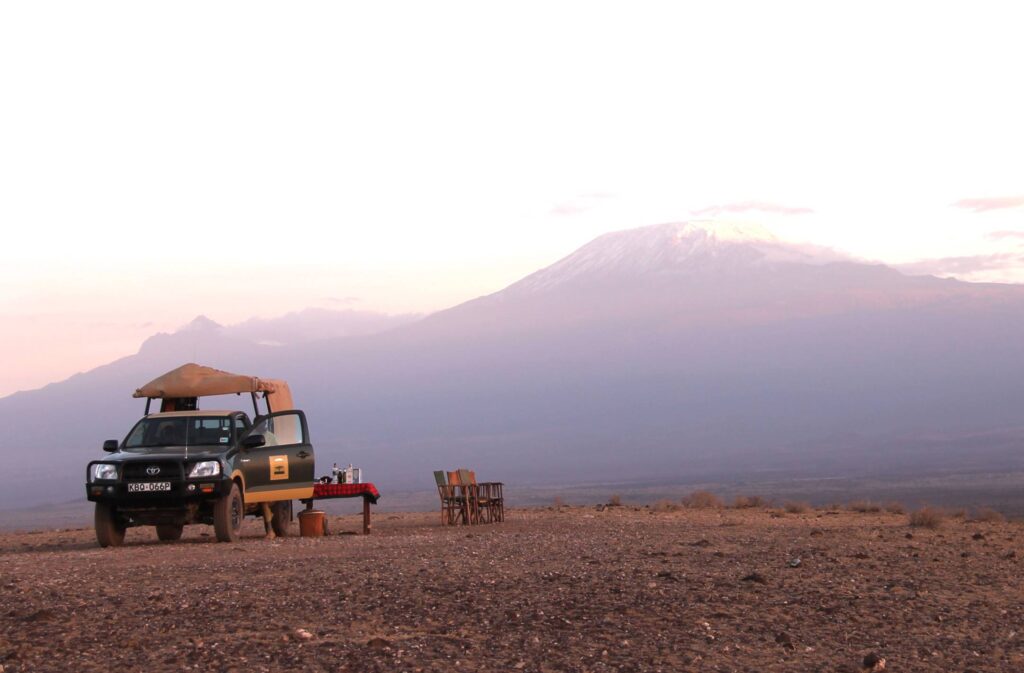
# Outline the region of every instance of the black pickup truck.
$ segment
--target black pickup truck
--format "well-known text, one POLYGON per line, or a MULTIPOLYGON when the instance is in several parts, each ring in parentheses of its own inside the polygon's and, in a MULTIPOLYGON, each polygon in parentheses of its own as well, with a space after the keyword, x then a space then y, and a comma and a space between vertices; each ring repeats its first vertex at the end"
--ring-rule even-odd
POLYGON ((291 501, 311 497, 314 479, 314 450, 310 443, 304 412, 291 409, 255 417, 254 422, 242 411, 173 411, 149 414, 138 421, 123 441, 107 440, 102 447, 110 455, 88 463, 86 474, 87 499, 95 503, 95 527, 97 539, 102 547, 121 545, 128 527, 153 525, 160 540, 178 540, 187 524, 213 524, 218 541, 236 541, 245 515, 259 514, 263 503, 271 503, 274 533, 284 535, 291 517, 291 501))

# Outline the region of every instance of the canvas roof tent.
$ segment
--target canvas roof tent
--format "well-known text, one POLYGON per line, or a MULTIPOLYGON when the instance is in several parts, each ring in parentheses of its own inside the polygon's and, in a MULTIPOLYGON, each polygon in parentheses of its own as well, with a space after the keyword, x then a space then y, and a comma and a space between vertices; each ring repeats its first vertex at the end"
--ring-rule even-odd
POLYGON ((239 375, 192 363, 188 363, 156 378, 135 391, 132 397, 139 398, 147 397, 147 414, 149 407, 149 401, 153 399, 163 399, 161 411, 172 411, 180 408, 175 402, 206 396, 249 393, 252 397, 255 408, 257 393, 263 392, 269 412, 283 411, 294 408, 290 388, 285 381, 278 379, 263 379, 251 376, 239 375))

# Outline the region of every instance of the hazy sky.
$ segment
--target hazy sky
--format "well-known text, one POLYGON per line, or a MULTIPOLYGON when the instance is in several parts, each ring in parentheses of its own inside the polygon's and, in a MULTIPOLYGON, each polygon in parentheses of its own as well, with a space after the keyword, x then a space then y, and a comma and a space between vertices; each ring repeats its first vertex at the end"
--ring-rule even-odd
POLYGON ((177 327, 201 312, 224 324, 309 307, 429 311, 498 289, 606 231, 698 216, 757 220, 783 236, 834 246, 862 257, 975 280, 1024 281, 1024 108, 1019 69, 1024 60, 1020 3, 823 3, 385 2, 379 3, 133 2, 7 2, 0 4, 0 309, 1 395, 58 379, 132 352, 148 334, 177 327))

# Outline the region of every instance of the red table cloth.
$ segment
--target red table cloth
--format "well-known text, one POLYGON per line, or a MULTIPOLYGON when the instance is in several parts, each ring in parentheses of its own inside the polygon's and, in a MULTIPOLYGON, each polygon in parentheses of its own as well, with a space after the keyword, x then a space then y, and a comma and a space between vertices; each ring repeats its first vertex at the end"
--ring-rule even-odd
POLYGON ((362 497, 376 504, 380 494, 373 483, 346 484, 332 483, 314 483, 313 499, 330 498, 339 498, 362 497))

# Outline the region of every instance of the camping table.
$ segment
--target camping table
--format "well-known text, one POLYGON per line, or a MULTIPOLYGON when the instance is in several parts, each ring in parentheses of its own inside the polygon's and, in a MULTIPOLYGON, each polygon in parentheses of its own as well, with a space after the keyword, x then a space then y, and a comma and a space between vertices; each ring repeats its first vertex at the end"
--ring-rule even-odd
POLYGON ((319 499, 350 498, 363 497, 363 534, 369 535, 371 531, 370 504, 377 504, 380 494, 373 483, 344 484, 334 483, 314 483, 313 497, 302 501, 308 510, 313 509, 313 501, 319 499))

